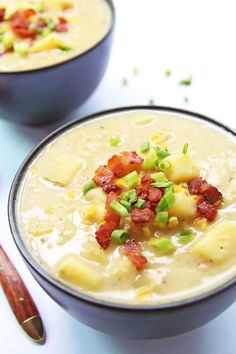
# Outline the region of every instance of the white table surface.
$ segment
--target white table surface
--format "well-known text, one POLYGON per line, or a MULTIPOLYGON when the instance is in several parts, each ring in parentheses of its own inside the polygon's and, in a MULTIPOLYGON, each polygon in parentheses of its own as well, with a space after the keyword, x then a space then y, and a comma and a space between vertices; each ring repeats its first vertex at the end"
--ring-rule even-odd
MULTIPOLYGON (((167 105, 189 109, 218 119, 235 128, 236 124, 235 86, 236 82, 236 54, 235 47, 236 27, 234 1, 202 0, 116 0, 117 14, 117 23, 113 49, 109 67, 101 84, 95 93, 76 113, 74 117, 113 107, 137 104, 147 104, 152 97, 158 105, 167 105), (193 74, 193 83, 191 87, 180 87, 178 81, 193 74), (165 69, 172 69, 173 75, 168 78, 164 76, 165 69), (139 74, 135 76, 132 71, 135 66, 139 69, 139 74), (128 86, 122 86, 123 77, 128 79, 128 86), (184 102, 184 96, 189 97, 189 103, 184 102)), ((178 337, 160 340, 140 341, 115 338, 89 328, 73 319, 48 297, 32 277, 23 262, 14 244, 9 230, 7 218, 7 198, 11 182, 19 165, 26 155, 38 141, 56 127, 50 126, 34 128, 19 126, 0 120, 0 205, 1 225, 0 240, 22 275, 40 309, 47 333, 47 343, 43 346, 39 346, 29 341, 22 332, 9 309, 7 302, 0 289, 0 354, 7 354, 55 354, 128 354, 132 353, 185 354, 234 354, 236 350, 235 332, 236 328, 236 305, 232 306, 214 321, 195 331, 178 337)))

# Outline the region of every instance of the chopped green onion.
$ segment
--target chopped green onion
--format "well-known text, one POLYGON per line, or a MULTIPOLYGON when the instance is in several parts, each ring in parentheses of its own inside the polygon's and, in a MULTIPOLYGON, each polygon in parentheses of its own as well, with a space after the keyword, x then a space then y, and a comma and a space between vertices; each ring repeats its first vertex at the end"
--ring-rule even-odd
POLYGON ((189 147, 188 143, 185 143, 183 147, 182 152, 183 154, 187 154, 188 148, 189 147))
POLYGON ((173 185, 173 182, 165 181, 163 182, 157 182, 150 184, 153 186, 157 188, 165 188, 169 187, 173 185))
POLYGON ((192 76, 190 76, 190 77, 179 81, 179 84, 184 86, 188 86, 192 84, 192 76))
POLYGON ((143 143, 142 143, 139 150, 141 153, 145 153, 149 151, 150 147, 150 143, 151 142, 147 141, 143 143))
POLYGON ((174 192, 174 189, 175 185, 173 184, 171 185, 165 189, 165 193, 167 193, 169 191, 174 192))
POLYGON ((86 195, 90 190, 95 188, 95 186, 93 182, 94 181, 89 181, 88 183, 84 185, 83 190, 83 195, 86 195))
POLYGON ((169 169, 170 167, 171 166, 169 161, 165 161, 165 159, 161 160, 158 164, 158 166, 161 171, 165 171, 169 169))
POLYGON ((170 208, 174 205, 175 199, 173 191, 169 190, 168 190, 161 199, 156 208, 156 210, 157 212, 164 211, 168 208, 170 208))
POLYGON ((189 99, 186 95, 184 98, 184 102, 188 103, 189 101, 189 99))
POLYGON ((131 211, 131 203, 125 200, 120 200, 120 204, 121 204, 128 210, 126 211, 131 211))
POLYGON ((128 79, 127 78, 123 78, 122 82, 123 86, 127 86, 128 84, 128 79))
POLYGON ((138 173, 135 171, 134 171, 130 173, 124 177, 124 181, 126 185, 130 188, 136 187, 138 185, 140 177, 139 179, 139 177, 138 173))
POLYGON ((139 197, 137 201, 134 205, 134 207, 137 208, 142 208, 145 204, 145 200, 144 200, 140 198, 139 197))
POLYGON ((59 48, 60 49, 64 51, 70 51, 72 48, 66 44, 64 43, 60 43, 59 48))
POLYGON ((113 242, 120 244, 125 243, 129 236, 127 231, 125 230, 114 230, 111 235, 111 238, 113 242))
POLYGON ((109 143, 110 146, 113 147, 117 146, 121 141, 121 139, 117 136, 118 137, 114 137, 110 138, 109 143))
POLYGON ((46 27, 46 29, 45 27, 41 33, 42 36, 45 37, 52 33, 52 30, 50 28, 46 27))
POLYGON ((123 217, 124 217, 128 216, 128 212, 126 208, 123 205, 116 201, 112 201, 110 204, 110 206, 115 212, 116 210, 116 213, 123 217))
POLYGON ((128 193, 128 198, 130 199, 128 199, 131 204, 134 203, 137 199, 137 193, 135 189, 131 190, 129 190, 128 193))
POLYGON ((164 173, 162 172, 156 172, 158 173, 151 174, 151 178, 156 182, 162 182, 167 181, 167 179, 164 173))
POLYGON ((42 2, 41 2, 37 5, 36 6, 36 10, 39 12, 41 12, 45 10, 45 4, 42 2))
POLYGON ((135 189, 131 189, 133 190, 130 190, 126 192, 122 192, 120 195, 121 199, 130 203, 131 204, 135 202, 136 202, 137 198, 137 193, 135 189))
POLYGON ((167 77, 171 76, 172 72, 170 69, 166 69, 165 72, 165 76, 167 77))
POLYGON ((155 105, 155 100, 152 98, 148 100, 150 101, 148 102, 150 106, 151 105, 155 105))
POLYGON ((148 156, 144 159, 142 166, 145 169, 150 169, 154 168, 157 160, 157 158, 155 150, 151 150, 151 151, 148 156))
POLYGON ((52 19, 49 19, 47 23, 48 27, 50 30, 54 30, 55 26, 56 26, 56 22, 52 19))
POLYGON ((160 252, 164 254, 168 253, 174 249, 174 247, 173 243, 169 239, 165 237, 161 237, 154 241, 152 243, 153 246, 157 247, 160 252))
POLYGON ((156 221, 161 224, 166 225, 168 222, 169 217, 168 215, 168 211, 161 211, 157 213, 156 217, 156 221))
POLYGON ((164 150, 163 149, 159 147, 155 147, 154 149, 156 152, 158 159, 161 160, 169 156, 170 154, 168 151, 164 150))
POLYGON ((191 229, 187 229, 185 230, 184 230, 178 234, 178 238, 180 243, 185 244, 191 242, 193 238, 194 234, 192 230, 191 229))
POLYGON ((29 46, 28 44, 23 42, 21 43, 15 42, 13 48, 14 48, 14 52, 19 54, 22 55, 27 55, 29 52, 29 46))

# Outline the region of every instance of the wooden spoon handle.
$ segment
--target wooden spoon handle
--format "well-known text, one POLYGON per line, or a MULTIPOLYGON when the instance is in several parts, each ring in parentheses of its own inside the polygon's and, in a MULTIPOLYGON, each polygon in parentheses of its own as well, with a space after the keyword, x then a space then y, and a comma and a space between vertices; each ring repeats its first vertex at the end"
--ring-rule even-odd
POLYGON ((36 342, 43 343, 45 338, 44 333, 43 325, 38 310, 23 281, 12 263, 0 244, 0 280, 3 290, 12 309, 15 315, 17 320, 25 332, 36 342))

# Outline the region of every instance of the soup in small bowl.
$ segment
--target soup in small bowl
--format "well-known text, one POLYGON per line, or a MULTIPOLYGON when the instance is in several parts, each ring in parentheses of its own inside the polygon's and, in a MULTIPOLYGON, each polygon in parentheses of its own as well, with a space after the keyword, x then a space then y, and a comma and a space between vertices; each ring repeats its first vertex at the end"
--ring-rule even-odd
POLYGON ((235 299, 236 209, 235 155, 236 147, 234 133, 220 124, 200 115, 174 109, 160 108, 136 107, 105 112, 65 126, 51 135, 37 147, 22 166, 13 184, 10 197, 9 208, 10 223, 14 238, 30 269, 44 289, 58 302, 80 320, 98 329, 117 334, 140 338, 151 338, 173 335, 193 329, 209 321, 231 304, 235 299))
POLYGON ((63 117, 81 104, 94 90, 100 81, 105 70, 109 56, 114 22, 114 8, 110 0, 51 0, 47 1, 35 0, 9 1, 1 0, 0 5, 0 76, 1 80, 0 111, 2 116, 19 122, 32 123, 38 123, 63 117), (66 99, 61 99, 66 95, 66 99))

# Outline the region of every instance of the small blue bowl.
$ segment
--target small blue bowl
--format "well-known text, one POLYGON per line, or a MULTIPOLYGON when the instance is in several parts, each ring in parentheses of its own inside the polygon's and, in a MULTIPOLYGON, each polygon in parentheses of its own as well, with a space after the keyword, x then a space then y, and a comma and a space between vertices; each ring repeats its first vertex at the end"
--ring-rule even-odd
POLYGON ((105 72, 110 54, 111 50, 115 21, 115 8, 112 0, 106 0, 111 9, 112 16, 111 27, 105 36, 91 48, 85 52, 71 59, 56 64, 41 68, 17 72, 0 72, 0 117, 14 122, 34 125, 59 120, 64 118, 70 113, 77 108, 94 92, 101 80, 105 72))

